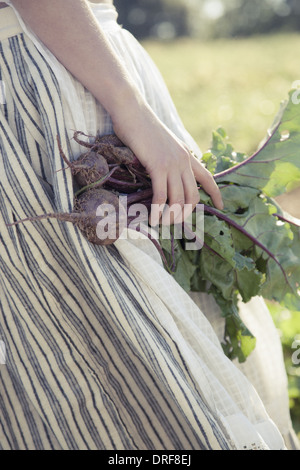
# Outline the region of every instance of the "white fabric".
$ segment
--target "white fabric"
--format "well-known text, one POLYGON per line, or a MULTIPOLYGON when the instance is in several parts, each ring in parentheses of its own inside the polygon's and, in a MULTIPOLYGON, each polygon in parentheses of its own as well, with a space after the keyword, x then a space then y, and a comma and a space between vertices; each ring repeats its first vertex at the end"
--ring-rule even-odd
MULTIPOLYGON (((282 347, 279 334, 275 326, 268 309, 263 299, 259 297, 256 297, 246 304, 239 303, 239 314, 244 322, 256 338, 256 346, 254 350, 244 363, 240 364, 235 360, 234 362, 237 368, 242 371, 253 385, 261 398, 268 413, 272 418, 280 430, 287 444, 291 449, 300 450, 300 444, 292 425, 289 409, 288 382, 283 358, 282 347)), ((201 309, 213 327, 220 341, 222 341, 224 332, 225 320, 221 317, 219 308, 212 296, 202 293, 193 293, 189 294, 195 302, 201 309)))
MULTIPOLYGON (((192 300, 165 271, 151 242, 142 237, 137 240, 117 240, 116 246, 131 269, 149 289, 149 300, 156 308, 158 321, 173 337, 210 409, 223 424, 231 438, 231 449, 284 449, 285 445, 281 435, 273 421, 275 416, 278 425, 289 426, 288 419, 281 421, 271 402, 269 409, 270 418, 261 399, 253 386, 241 371, 224 355, 217 336, 208 320, 192 300)), ((151 106, 158 115, 171 130, 188 144, 197 154, 201 155, 199 148, 185 129, 178 116, 172 101, 159 73, 144 50, 127 31, 123 30, 116 22, 117 14, 113 6, 106 4, 93 4, 91 7, 107 37, 151 106)), ((64 68, 25 25, 19 17, 21 25, 51 66, 60 84, 64 108, 66 127, 71 140, 75 128, 91 135, 112 133, 111 121, 105 110, 94 99, 64 68)), ((266 369, 261 376, 266 378, 260 392, 275 388, 282 383, 283 392, 278 396, 283 398, 282 408, 286 417, 289 416, 286 407, 286 378, 282 365, 282 358, 278 358, 279 365, 279 377, 271 377, 266 369)), ((255 323, 261 311, 263 319, 273 336, 275 329, 261 304, 254 317, 250 306, 241 307, 241 314, 247 315, 247 325, 252 328, 251 317, 255 323)), ((74 159, 82 151, 72 139, 71 144, 74 159)), ((205 296, 197 295, 195 301, 205 306, 205 296)), ((212 317, 220 319, 217 308, 213 307, 212 317)), ((216 330, 223 323, 216 319, 216 330)))

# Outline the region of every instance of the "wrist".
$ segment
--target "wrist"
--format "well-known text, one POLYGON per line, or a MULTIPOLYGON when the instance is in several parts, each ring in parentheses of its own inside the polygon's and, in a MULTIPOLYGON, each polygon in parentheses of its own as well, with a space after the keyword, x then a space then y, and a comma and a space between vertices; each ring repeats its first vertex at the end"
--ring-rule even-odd
POLYGON ((126 79, 122 79, 119 83, 117 79, 115 83, 110 82, 108 86, 103 89, 102 96, 99 97, 99 100, 111 117, 113 124, 117 126, 122 122, 127 121, 131 121, 135 115, 140 113, 143 108, 147 106, 146 102, 135 85, 126 79))

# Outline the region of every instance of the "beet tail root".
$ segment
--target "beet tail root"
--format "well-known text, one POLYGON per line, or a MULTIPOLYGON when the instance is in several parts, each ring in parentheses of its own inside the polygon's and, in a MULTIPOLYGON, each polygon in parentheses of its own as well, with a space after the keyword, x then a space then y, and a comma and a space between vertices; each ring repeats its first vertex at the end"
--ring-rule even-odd
MULTIPOLYGON (((64 152, 62 148, 60 140, 58 134, 57 136, 57 143, 60 154, 64 161, 67 165, 67 168, 71 168, 72 166, 71 162, 69 161, 64 152)), ((64 168, 60 169, 62 170, 57 170, 60 171, 66 169, 64 168)))
POLYGON ((11 226, 15 226, 22 223, 28 222, 32 222, 49 219, 55 219, 66 222, 70 222, 74 224, 78 223, 83 217, 83 215, 79 213, 46 213, 48 214, 44 214, 37 216, 30 217, 19 220, 12 223, 7 224, 5 225, 9 227, 11 226))
POLYGON ((89 148, 91 148, 96 144, 90 144, 90 143, 79 139, 78 137, 79 135, 84 136, 90 138, 94 136, 88 135, 80 131, 75 131, 73 137, 73 138, 75 141, 77 143, 82 146, 89 148))

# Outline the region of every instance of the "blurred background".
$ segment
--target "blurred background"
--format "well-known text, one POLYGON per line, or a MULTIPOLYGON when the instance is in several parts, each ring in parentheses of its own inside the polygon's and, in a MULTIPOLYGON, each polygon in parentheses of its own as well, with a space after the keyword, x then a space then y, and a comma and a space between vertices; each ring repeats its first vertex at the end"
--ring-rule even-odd
MULTIPOLYGON (((209 148, 213 130, 223 126, 236 150, 250 154, 255 151, 272 123, 282 100, 286 99, 289 91, 300 78, 300 0, 113 0, 119 12, 119 22, 136 36, 149 53, 163 75, 179 113, 186 127, 203 151, 209 148)), ((300 365, 292 363, 292 356, 295 351, 295 342, 300 341, 300 313, 289 311, 274 303, 268 302, 268 306, 281 336, 289 382, 290 405, 293 422, 300 438, 300 365)), ((280 204, 293 215, 300 218, 300 188, 278 198, 280 204)))
POLYGON ((300 5, 298 0, 185 0, 116 0, 115 4, 119 12, 121 22, 140 39, 151 36, 166 39, 182 36, 195 36, 203 38, 212 38, 242 36, 250 36, 254 34, 267 34, 271 32, 298 31, 300 26, 300 5))

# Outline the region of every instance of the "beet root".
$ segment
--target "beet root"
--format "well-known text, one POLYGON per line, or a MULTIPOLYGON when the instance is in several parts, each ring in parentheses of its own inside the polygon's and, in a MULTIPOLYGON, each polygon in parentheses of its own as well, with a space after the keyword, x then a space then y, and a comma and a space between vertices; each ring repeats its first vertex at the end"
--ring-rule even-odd
POLYGON ((79 186, 84 187, 94 183, 100 180, 109 173, 109 168, 108 164, 106 160, 102 155, 91 150, 87 152, 82 154, 76 161, 70 162, 63 151, 58 136, 57 138, 58 145, 61 156, 67 165, 71 170, 74 177, 79 186))
POLYGON ((72 173, 75 179, 79 186, 86 186, 96 182, 105 176, 109 171, 109 167, 107 162, 103 156, 92 151, 82 154, 76 161, 76 165, 73 161, 72 169, 72 173))
POLYGON ((114 134, 105 135, 101 137, 95 137, 93 143, 89 143, 78 138, 78 135, 82 135, 86 137, 93 137, 87 135, 80 131, 76 131, 73 137, 76 142, 81 145, 85 147, 89 148, 93 151, 104 156, 109 164, 115 163, 122 164, 127 166, 131 166, 140 170, 144 170, 144 168, 130 148, 124 145, 124 143, 114 134))
POLYGON ((96 137, 89 135, 86 134, 81 131, 75 131, 73 137, 73 138, 79 145, 92 149, 97 148, 98 143, 99 144, 105 144, 112 145, 117 147, 121 147, 125 145, 122 142, 115 134, 111 134, 105 135, 101 137, 96 137), (79 135, 91 138, 95 139, 93 143, 92 143, 79 139, 79 135))
POLYGON ((125 209, 119 202, 119 198, 113 193, 100 188, 94 188, 85 192, 75 199, 74 210, 72 213, 51 213, 29 218, 23 219, 7 225, 12 226, 29 221, 33 222, 45 219, 54 218, 61 221, 70 222, 77 226, 87 240, 96 245, 109 245, 114 243, 120 236, 123 230, 127 225, 127 213, 125 209))
POLYGON ((101 188, 95 188, 85 192, 76 199, 74 210, 75 213, 79 213, 85 217, 76 224, 87 240, 96 245, 108 245, 114 243, 120 236, 123 230, 127 225, 127 213, 125 209, 119 202, 118 196, 111 192, 101 188))

